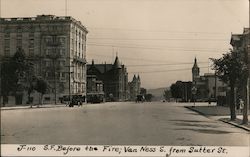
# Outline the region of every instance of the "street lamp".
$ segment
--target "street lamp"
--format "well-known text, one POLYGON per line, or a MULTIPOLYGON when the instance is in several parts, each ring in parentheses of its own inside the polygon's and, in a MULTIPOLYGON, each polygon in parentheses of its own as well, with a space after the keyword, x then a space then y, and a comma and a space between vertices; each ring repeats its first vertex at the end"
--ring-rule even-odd
POLYGON ((194 102, 194 106, 195 108, 196 96, 197 90, 196 85, 196 81, 195 84, 192 88, 191 91, 193 95, 194 102))
POLYGON ((69 102, 71 102, 71 73, 74 73, 72 72, 71 71, 71 67, 75 67, 73 66, 64 66, 69 68, 69 71, 65 73, 68 73, 68 82, 69 80, 68 84, 69 88, 69 94, 68 92, 69 96, 69 102))

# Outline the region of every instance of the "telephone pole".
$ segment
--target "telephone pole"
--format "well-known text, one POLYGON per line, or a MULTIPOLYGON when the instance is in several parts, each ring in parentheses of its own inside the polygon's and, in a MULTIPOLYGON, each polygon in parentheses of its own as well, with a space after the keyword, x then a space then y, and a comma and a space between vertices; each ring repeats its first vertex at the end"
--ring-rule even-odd
POLYGON ((67 4, 67 0, 65 0, 65 16, 67 16, 67 9, 68 11, 67 4))
MULTIPOLYGON (((244 40, 247 40, 246 49, 246 56, 245 54, 246 59, 245 59, 247 67, 248 67, 248 72, 246 86, 246 100, 243 111, 243 124, 247 124, 248 122, 248 111, 250 107, 249 101, 250 97, 249 89, 250 81, 250 33, 249 30, 247 35, 246 33, 246 39, 244 40)), ((250 0, 249 1, 249 28, 248 28, 250 31, 250 0)))
POLYGON ((2 6, 1 0, 0 1, 0 18, 1 18, 2 6))

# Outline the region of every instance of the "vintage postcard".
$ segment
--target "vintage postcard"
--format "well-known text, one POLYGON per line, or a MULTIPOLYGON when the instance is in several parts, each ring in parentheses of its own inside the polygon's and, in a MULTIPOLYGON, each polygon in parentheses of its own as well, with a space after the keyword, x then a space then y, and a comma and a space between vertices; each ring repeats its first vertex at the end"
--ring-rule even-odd
POLYGON ((249 157, 250 138, 249 133, 250 127, 249 82, 250 62, 249 0, 94 0, 0 0, 0 93, 1 115, 1 156, 145 156, 174 157, 249 157))

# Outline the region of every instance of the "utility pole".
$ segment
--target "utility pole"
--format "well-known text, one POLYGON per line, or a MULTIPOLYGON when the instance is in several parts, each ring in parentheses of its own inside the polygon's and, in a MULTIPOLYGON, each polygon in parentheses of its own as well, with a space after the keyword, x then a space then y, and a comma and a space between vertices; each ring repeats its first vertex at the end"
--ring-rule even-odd
MULTIPOLYGON (((68 82, 69 80, 68 84, 69 88, 68 87, 69 91, 68 90, 69 98, 69 104, 71 101, 71 73, 74 73, 72 72, 71 72, 71 68, 75 67, 70 65, 68 66, 64 66, 70 69, 69 70, 69 71, 65 73, 68 73, 68 82)), ((70 58, 69 61, 70 63, 70 58)))
POLYGON ((215 85, 214 96, 216 103, 217 101, 217 79, 216 70, 214 75, 215 77, 215 85))
MULTIPOLYGON (((246 45, 246 49, 245 53, 246 53, 245 57, 246 57, 245 61, 248 68, 247 80, 246 85, 246 100, 243 111, 243 124, 247 124, 248 122, 248 108, 250 107, 249 100, 250 95, 249 91, 250 75, 250 57, 249 59, 250 53, 250 33, 249 31, 247 35, 246 33, 246 37, 247 38, 243 39, 247 41, 246 45)), ((250 0, 249 1, 249 28, 247 29, 250 29, 250 0)))
MULTIPOLYGON (((1 78, 2 74, 2 70, 1 72, 2 68, 1 64, 2 65, 1 59, 0 57, 0 76, 1 74, 0 79, 0 108, 2 105, 2 95, 3 97, 2 90, 2 76, 1 78)), ((1 1, 2 0, 0 0, 0 1, 1 1)))
POLYGON ((0 19, 1 17, 2 13, 1 15, 2 9, 2 5, 1 0, 0 1, 0 19))
POLYGON ((58 50, 59 45, 60 47, 60 42, 58 40, 58 36, 56 35, 52 35, 52 41, 53 42, 49 43, 49 45, 52 49, 52 53, 54 54, 49 54, 50 56, 51 61, 52 59, 52 67, 53 65, 52 69, 54 80, 54 97, 55 101, 54 99, 55 102, 53 103, 57 104, 57 66, 56 68, 57 64, 57 61, 59 57, 58 50))
POLYGON ((65 16, 67 16, 67 8, 68 10, 67 5, 67 0, 65 0, 65 16))

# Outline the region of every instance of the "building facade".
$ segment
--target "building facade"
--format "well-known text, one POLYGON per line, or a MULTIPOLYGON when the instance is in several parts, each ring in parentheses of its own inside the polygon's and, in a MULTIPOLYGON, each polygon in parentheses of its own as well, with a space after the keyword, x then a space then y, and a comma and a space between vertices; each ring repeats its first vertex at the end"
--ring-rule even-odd
POLYGON ((39 16, 24 18, 0 18, 0 55, 1 59, 13 56, 18 48, 22 49, 27 57, 34 65, 35 71, 35 75, 44 79, 49 83, 49 90, 44 97, 45 102, 56 101, 64 95, 75 94, 86 95, 86 36, 88 32, 86 28, 80 22, 69 16, 60 17, 52 15, 37 15, 39 16))
POLYGON ((106 101, 123 101, 128 99, 128 75, 126 67, 120 63, 118 56, 117 55, 113 64, 95 64, 93 60, 91 64, 87 65, 87 75, 89 76, 93 75, 96 76, 96 80, 102 81, 103 85, 104 95, 106 101))
POLYGON ((142 93, 140 93, 141 87, 141 82, 139 74, 136 78, 136 75, 134 75, 132 80, 133 81, 129 82, 129 99, 133 101, 136 100, 137 96, 138 95, 142 93))
MULTIPOLYGON (((203 101, 218 100, 218 98, 221 99, 225 99, 226 95, 227 85, 220 80, 214 73, 205 73, 204 75, 200 75, 200 70, 198 66, 197 59, 195 58, 193 67, 192 68, 192 81, 193 87, 196 87, 197 91, 195 95, 197 101, 203 101)), ((219 100, 221 101, 223 100, 219 100)))

